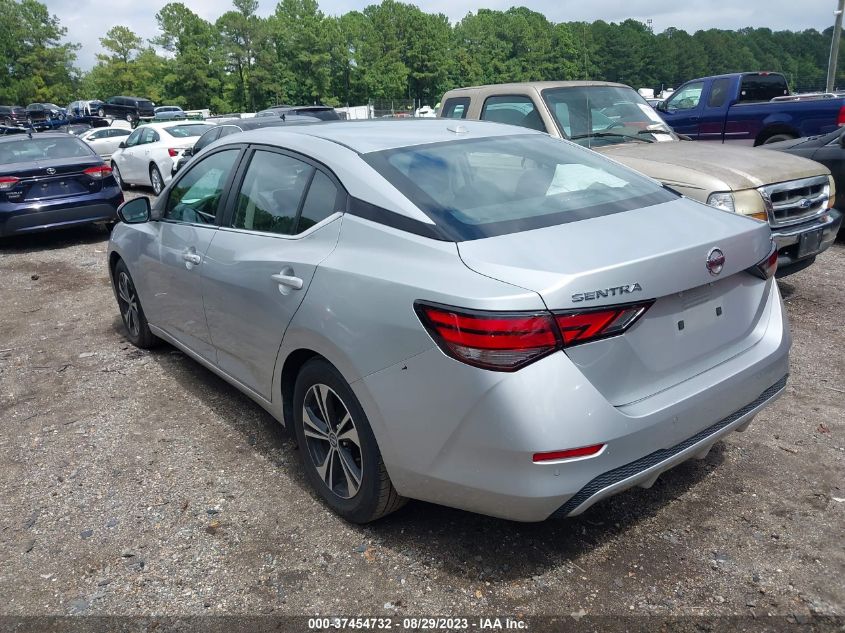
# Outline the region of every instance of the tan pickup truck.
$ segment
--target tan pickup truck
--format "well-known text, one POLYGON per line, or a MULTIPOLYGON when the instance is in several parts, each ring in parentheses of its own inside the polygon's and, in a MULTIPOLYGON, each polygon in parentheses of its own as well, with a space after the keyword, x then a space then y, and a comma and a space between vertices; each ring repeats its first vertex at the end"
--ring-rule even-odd
POLYGON ((627 85, 606 82, 561 81, 490 85, 451 90, 444 95, 438 116, 443 118, 485 120, 525 126, 582 144, 649 176, 688 197, 721 209, 748 215, 769 223, 779 251, 778 276, 784 276, 805 268, 834 241, 843 217, 833 207, 835 194, 834 183, 828 168, 812 161, 772 151, 681 140, 638 93, 627 85))

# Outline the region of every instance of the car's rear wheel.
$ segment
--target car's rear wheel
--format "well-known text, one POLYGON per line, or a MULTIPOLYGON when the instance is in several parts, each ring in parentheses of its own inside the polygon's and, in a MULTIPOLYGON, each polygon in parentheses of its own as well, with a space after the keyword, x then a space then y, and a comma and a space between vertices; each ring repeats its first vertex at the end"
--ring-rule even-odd
POLYGON ((2 120, 2 125, 7 126, 12 126, 12 122, 10 118, 7 117, 2 120))
POLYGON ((126 331, 127 337, 132 344, 140 348, 145 349, 155 346, 160 340, 151 332, 131 276, 123 260, 119 260, 116 265, 113 276, 117 298, 122 320, 126 331))
POLYGON ((762 144, 763 145, 789 140, 792 140, 796 138, 794 135, 783 133, 785 134, 775 134, 770 136, 763 141, 762 144))
POLYGON ((111 166, 113 175, 120 189, 124 191, 129 189, 129 185, 123 180, 119 169, 116 164, 112 161, 111 166))
POLYGON ((103 108, 99 108, 97 112, 97 114, 99 117, 104 118, 105 116, 105 112, 103 108))
POLYGON ((131 113, 127 113, 126 116, 126 121, 130 123, 132 123, 135 119, 134 115, 131 113))
POLYGON ((164 182, 161 173, 156 165, 150 165, 150 180, 154 194, 157 196, 160 195, 164 188, 164 182))
POLYGON ((314 359, 307 362, 300 371, 294 390, 294 425, 307 479, 327 505, 346 520, 357 523, 365 523, 375 520, 400 508, 407 500, 398 495, 389 478, 373 433, 364 411, 348 384, 338 371, 324 359, 314 359))

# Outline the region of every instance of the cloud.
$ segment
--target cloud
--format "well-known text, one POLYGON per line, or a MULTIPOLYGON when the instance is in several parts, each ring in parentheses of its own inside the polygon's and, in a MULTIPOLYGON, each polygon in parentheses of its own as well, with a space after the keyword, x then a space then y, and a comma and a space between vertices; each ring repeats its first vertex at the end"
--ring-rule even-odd
MULTIPOLYGON (((699 0, 685 3, 672 0, 536 0, 517 2, 510 0, 485 0, 484 4, 470 0, 426 0, 415 3, 424 11, 445 14, 454 22, 481 8, 504 10, 514 5, 523 5, 544 14, 553 22, 602 20, 616 22, 631 18, 643 21, 651 18, 656 33, 672 26, 692 32, 710 28, 736 29, 748 26, 785 30, 824 29, 833 24, 833 3, 816 0, 812 2, 796 2, 792 0, 749 0, 739 3, 734 0, 699 0)), ((92 68, 101 49, 99 39, 113 25, 126 25, 146 40, 155 37, 158 33, 155 15, 168 1, 164 0, 111 0, 105 4, 100 0, 46 0, 45 4, 67 29, 67 40, 83 45, 78 55, 78 67, 85 69, 92 68)), ((205 19, 212 21, 233 7, 229 0, 183 0, 184 4, 205 19)), ((326 14, 337 15, 373 4, 375 0, 325 0, 319 4, 326 14)), ((259 0, 259 14, 268 15, 274 11, 276 3, 272 0, 259 0)))

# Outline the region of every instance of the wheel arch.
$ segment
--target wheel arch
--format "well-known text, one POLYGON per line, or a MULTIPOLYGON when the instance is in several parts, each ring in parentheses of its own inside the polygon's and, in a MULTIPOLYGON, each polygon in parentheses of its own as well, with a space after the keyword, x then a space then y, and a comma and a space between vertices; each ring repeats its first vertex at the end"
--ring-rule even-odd
POLYGON ((758 146, 764 144, 766 140, 772 136, 781 134, 788 135, 794 138, 800 137, 800 133, 791 125, 784 123, 773 123, 763 128, 758 134, 754 142, 754 146, 758 146))

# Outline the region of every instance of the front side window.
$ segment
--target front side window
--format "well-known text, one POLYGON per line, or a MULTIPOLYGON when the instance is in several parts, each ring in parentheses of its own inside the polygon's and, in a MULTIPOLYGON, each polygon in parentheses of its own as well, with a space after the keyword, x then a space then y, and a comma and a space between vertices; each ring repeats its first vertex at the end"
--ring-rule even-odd
POLYGON ((652 181, 601 156, 545 135, 518 135, 481 139, 471 139, 367 153, 363 158, 437 224, 449 238, 458 241, 488 237, 588 219, 649 206, 677 199, 674 195, 652 181))
POLYGON ((136 130, 129 136, 125 142, 126 147, 132 147, 139 144, 140 139, 143 132, 143 128, 136 130))
POLYGON ((704 82, 695 82, 685 86, 673 94, 666 102, 667 110, 671 112, 696 109, 699 105, 704 85, 704 82))
POLYGON ((163 218, 174 221, 201 224, 214 224, 218 207, 228 180, 239 154, 240 150, 232 149, 216 153, 190 166, 171 190, 167 202, 163 218))
POLYGON ((311 165, 286 155, 274 152, 258 150, 253 155, 240 190, 232 226, 236 228, 293 236, 297 231, 297 217, 304 193, 315 171, 311 165))
POLYGON ((195 154, 218 139, 220 132, 220 128, 213 127, 204 133, 197 141, 194 146, 193 151, 195 154))
POLYGON ((525 127, 541 131, 547 131, 530 97, 517 95, 503 95, 501 96, 493 96, 486 99, 480 117, 483 120, 525 127))

